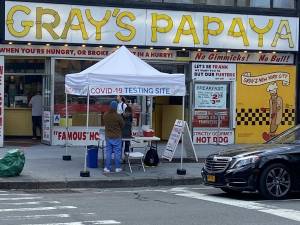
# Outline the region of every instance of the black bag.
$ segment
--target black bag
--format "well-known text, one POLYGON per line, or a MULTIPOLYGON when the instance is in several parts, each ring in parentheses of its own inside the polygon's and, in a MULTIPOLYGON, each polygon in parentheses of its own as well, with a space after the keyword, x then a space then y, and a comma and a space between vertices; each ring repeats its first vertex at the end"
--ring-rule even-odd
POLYGON ((148 150, 145 156, 144 160, 144 164, 147 166, 157 166, 159 162, 159 158, 157 152, 157 151, 152 145, 150 149, 151 150, 148 150))

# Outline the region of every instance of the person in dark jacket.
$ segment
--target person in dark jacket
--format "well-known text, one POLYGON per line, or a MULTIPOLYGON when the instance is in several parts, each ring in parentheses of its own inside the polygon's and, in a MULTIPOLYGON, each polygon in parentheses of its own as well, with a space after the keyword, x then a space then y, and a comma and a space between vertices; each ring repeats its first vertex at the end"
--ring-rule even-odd
POLYGON ((122 171, 121 167, 122 143, 122 131, 124 124, 124 122, 122 116, 117 113, 117 108, 118 104, 115 100, 110 103, 110 110, 106 113, 105 114, 103 119, 105 128, 106 148, 106 155, 104 172, 111 172, 112 167, 111 162, 112 151, 113 153, 114 151, 115 168, 116 173, 117 172, 121 172, 122 171))
MULTIPOLYGON (((127 106, 123 114, 124 124, 124 126, 122 130, 122 137, 125 138, 131 138, 132 136, 132 120, 133 122, 132 113, 132 108, 129 106, 127 106)), ((129 152, 129 149, 130 141, 125 141, 125 144, 124 153, 129 152)))

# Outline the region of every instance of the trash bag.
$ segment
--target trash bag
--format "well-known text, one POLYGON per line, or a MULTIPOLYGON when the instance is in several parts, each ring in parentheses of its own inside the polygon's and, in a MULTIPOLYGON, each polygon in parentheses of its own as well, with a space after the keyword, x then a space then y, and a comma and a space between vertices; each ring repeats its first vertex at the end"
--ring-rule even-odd
POLYGON ((0 160, 0 177, 6 177, 19 176, 23 169, 25 162, 25 156, 23 152, 17 149, 13 150, 9 150, 2 159, 1 157, 0 160))

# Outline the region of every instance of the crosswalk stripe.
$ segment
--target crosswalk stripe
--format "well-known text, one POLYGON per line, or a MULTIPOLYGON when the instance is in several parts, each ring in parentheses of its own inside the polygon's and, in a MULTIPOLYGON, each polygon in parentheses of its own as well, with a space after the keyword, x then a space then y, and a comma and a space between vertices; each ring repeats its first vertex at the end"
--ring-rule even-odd
POLYGON ((0 203, 0 205, 38 205, 44 203, 55 204, 59 204, 62 202, 56 201, 35 201, 31 202, 8 202, 0 203))
POLYGON ((49 210, 66 209, 75 209, 78 207, 72 206, 58 206, 54 207, 45 207, 29 208, 16 208, 4 209, 0 209, 0 213, 3 212, 18 212, 35 211, 45 211, 49 210))
POLYGON ((0 219, 0 221, 3 220, 15 220, 22 219, 20 220, 25 219, 38 219, 50 217, 51 218, 68 218, 71 216, 68 214, 48 214, 46 215, 35 215, 13 216, 7 216, 3 217, 3 215, 0 219))
POLYGON ((15 197, 17 198, 11 197, 13 198, 0 198, 0 201, 11 201, 26 200, 41 199, 43 198, 41 197, 15 197))
POLYGON ((19 194, 15 193, 17 194, 13 193, 0 193, 0 196, 7 196, 11 195, 16 196, 34 196, 31 194, 19 194))
POLYGON ((39 224, 22 224, 25 225, 83 225, 87 223, 89 224, 96 225, 109 225, 120 224, 122 223, 114 220, 100 220, 98 221, 89 221, 73 222, 59 223, 55 223, 39 224))
POLYGON ((263 204, 256 202, 247 201, 232 199, 230 199, 222 197, 212 196, 191 191, 187 190, 183 188, 176 188, 178 189, 173 188, 175 189, 170 189, 170 193, 172 193, 178 196, 186 197, 206 201, 223 204, 246 209, 253 210, 269 214, 287 219, 291 220, 298 221, 300 222, 300 211, 290 209, 278 208, 274 206, 270 206, 265 204, 263 204))

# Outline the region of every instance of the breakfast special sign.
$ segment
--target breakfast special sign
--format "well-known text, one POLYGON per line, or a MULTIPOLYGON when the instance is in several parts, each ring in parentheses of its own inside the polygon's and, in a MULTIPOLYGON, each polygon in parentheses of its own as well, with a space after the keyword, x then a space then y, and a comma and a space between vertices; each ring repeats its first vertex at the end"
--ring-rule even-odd
POLYGON ((298 34, 299 22, 298 18, 231 14, 220 14, 216 13, 156 10, 106 7, 84 6, 57 4, 19 2, 5 1, 5 40, 12 41, 45 42, 101 44, 132 45, 161 46, 215 48, 242 49, 277 50, 298 51, 298 34))

